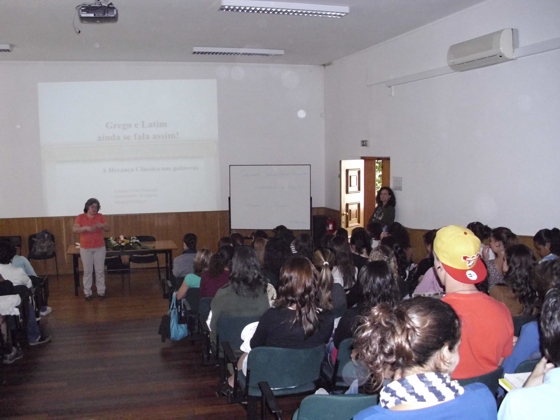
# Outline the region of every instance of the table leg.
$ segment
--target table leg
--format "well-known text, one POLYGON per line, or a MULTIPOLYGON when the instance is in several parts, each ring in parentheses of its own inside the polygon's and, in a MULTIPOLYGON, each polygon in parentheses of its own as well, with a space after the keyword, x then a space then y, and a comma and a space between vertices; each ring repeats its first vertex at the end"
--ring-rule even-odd
POLYGON ((79 282, 79 254, 73 254, 73 268, 74 280, 75 296, 78 296, 79 282))
POLYGON ((166 280, 172 279, 171 278, 171 274, 172 268, 171 266, 172 262, 171 258, 172 256, 172 252, 173 251, 169 250, 165 252, 166 272, 166 280))

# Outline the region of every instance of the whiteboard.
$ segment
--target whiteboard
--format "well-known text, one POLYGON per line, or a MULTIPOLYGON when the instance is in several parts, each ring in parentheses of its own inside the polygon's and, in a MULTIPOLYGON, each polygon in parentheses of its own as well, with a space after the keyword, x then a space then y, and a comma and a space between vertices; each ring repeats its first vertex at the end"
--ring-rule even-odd
POLYGON ((258 229, 269 230, 279 225, 283 225, 293 230, 311 230, 311 165, 230 165, 230 226, 231 230, 244 229, 254 230, 258 229))

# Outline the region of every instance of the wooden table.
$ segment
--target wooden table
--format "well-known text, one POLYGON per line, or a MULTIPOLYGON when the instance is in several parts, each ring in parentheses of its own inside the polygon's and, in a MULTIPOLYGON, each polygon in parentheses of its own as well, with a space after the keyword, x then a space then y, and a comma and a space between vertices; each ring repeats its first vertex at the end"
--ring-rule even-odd
MULTIPOLYGON (((154 242, 144 242, 140 245, 151 247, 148 249, 112 250, 107 250, 106 257, 124 255, 157 254, 165 254, 165 260, 166 278, 170 280, 172 269, 172 251, 177 249, 176 244, 171 240, 159 240, 154 242)), ((74 286, 75 290, 75 295, 78 296, 78 290, 80 285, 79 276, 79 267, 80 249, 73 245, 69 245, 67 252, 68 255, 72 255, 73 261, 74 286)))

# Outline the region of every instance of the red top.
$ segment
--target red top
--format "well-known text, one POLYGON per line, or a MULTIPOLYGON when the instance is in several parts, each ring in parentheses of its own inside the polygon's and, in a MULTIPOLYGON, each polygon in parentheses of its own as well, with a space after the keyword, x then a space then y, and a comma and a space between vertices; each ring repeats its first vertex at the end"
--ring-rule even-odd
MULTIPOLYGON (((83 231, 80 235, 80 248, 95 248, 104 247, 105 245, 102 229, 97 229, 93 232, 83 231)), ((106 220, 102 214, 98 213, 93 217, 88 217, 86 213, 82 213, 76 219, 75 223, 81 227, 88 226, 92 226, 97 223, 101 223, 105 224, 106 220)))
POLYGON ((511 315, 506 306, 483 293, 466 294, 456 293, 447 293, 442 300, 452 306, 461 321, 461 343, 459 349, 460 361, 452 375, 453 379, 463 379, 482 375, 497 369, 500 359, 511 355, 513 348, 513 323, 511 315))
POLYGON ((214 297, 217 291, 222 287, 229 282, 230 271, 224 270, 221 274, 216 277, 210 277, 207 270, 201 274, 200 290, 199 295, 200 298, 207 297, 214 297))

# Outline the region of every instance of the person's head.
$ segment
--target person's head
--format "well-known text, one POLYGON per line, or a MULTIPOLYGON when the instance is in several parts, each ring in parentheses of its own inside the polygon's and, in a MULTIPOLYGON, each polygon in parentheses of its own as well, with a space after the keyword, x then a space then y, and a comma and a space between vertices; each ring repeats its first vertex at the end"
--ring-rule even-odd
POLYGON ((278 309, 289 308, 294 309, 294 315, 293 324, 301 324, 307 337, 313 335, 319 326, 318 313, 320 294, 317 287, 316 275, 316 271, 313 265, 306 257, 295 255, 287 259, 280 272, 278 295, 275 305, 278 309))
POLYGON ((326 248, 333 249, 333 247, 332 242, 335 237, 335 235, 331 234, 325 234, 321 240, 321 246, 322 248, 326 248))
POLYGON ((229 270, 230 268, 231 261, 233 257, 234 250, 232 246, 221 246, 218 250, 210 259, 208 273, 210 277, 216 277, 223 273, 225 270, 229 270))
POLYGON ((463 227, 456 225, 450 225, 438 230, 434 242, 434 266, 437 275, 448 292, 448 289, 457 286, 459 282, 463 288, 473 287, 486 279, 487 275, 486 267, 480 256, 480 240, 469 230, 463 227))
POLYGON ((258 237, 254 239, 253 243, 253 247, 256 253, 259 263, 259 264, 262 268, 264 265, 265 248, 268 241, 267 239, 260 237, 258 237))
POLYGON ((367 256, 371 251, 371 238, 367 232, 364 228, 355 228, 352 232, 350 242, 352 249, 356 254, 361 255, 367 256))
POLYGON ((354 335, 354 346, 359 352, 359 360, 368 368, 374 388, 379 388, 385 378, 391 377, 397 380, 408 375, 433 372, 451 374, 459 363, 458 349, 461 337, 461 326, 459 318, 451 306, 441 300, 427 297, 416 297, 403 301, 394 308, 387 304, 383 303, 375 307, 363 317, 354 335))
POLYGON ((360 298, 358 305, 361 313, 381 303, 387 303, 392 307, 396 305, 400 302, 401 295, 400 290, 394 278, 391 270, 385 261, 371 261, 364 265, 360 270, 358 276, 358 287, 360 298))
POLYGON ((540 229, 537 233, 533 238, 533 244, 538 253, 541 258, 543 258, 550 254, 560 256, 560 231, 557 227, 552 229, 540 229))
POLYGON ((17 253, 16 248, 9 240, 3 240, 1 241, 0 242, 0 264, 10 264, 12 260, 16 254, 17 253))
POLYGON ((471 230, 479 239, 481 243, 488 239, 491 235, 492 229, 486 225, 484 225, 480 222, 476 221, 477 222, 472 222, 467 225, 467 229, 471 230))
POLYGON ((349 236, 347 229, 340 227, 336 229, 335 236, 339 236, 343 237, 348 240, 349 236))
POLYGON ((319 248, 314 252, 312 262, 318 272, 318 288, 320 295, 319 304, 322 309, 332 309, 332 305, 331 292, 333 287, 334 279, 333 281, 332 270, 335 266, 336 258, 334 252, 326 248, 319 248))
POLYGON ((86 202, 84 206, 84 213, 88 213, 93 216, 99 212, 101 208, 99 201, 95 198, 91 198, 86 201, 86 202))
POLYGON ((560 258, 542 262, 536 266, 533 275, 533 287, 537 294, 537 305, 541 307, 547 293, 551 288, 560 288, 560 258))
POLYGON ((407 248, 410 244, 410 236, 408 231, 401 223, 397 222, 393 222, 387 226, 387 232, 390 236, 394 236, 398 241, 402 248, 407 248))
POLYGON ((517 237, 509 228, 503 227, 499 227, 491 230, 489 246, 496 255, 503 255, 507 248, 518 243, 517 237))
POLYGON ((381 205, 386 207, 388 206, 395 207, 396 205, 396 199, 394 193, 392 189, 388 187, 382 187, 378 192, 376 197, 376 201, 377 205, 381 205))
POLYGON ((208 270, 212 253, 211 251, 205 248, 201 248, 203 249, 198 250, 193 261, 194 274, 200 276, 204 271, 208 270))
POLYGON ((379 241, 382 233, 383 233, 383 224, 377 221, 373 221, 367 225, 366 229, 371 238, 377 241, 379 241))
POLYGON ((520 244, 511 246, 506 249, 505 257, 503 265, 504 281, 511 289, 519 301, 524 307, 524 315, 531 315, 533 310, 536 297, 536 292, 532 285, 532 273, 536 263, 536 259, 532 250, 526 246, 520 244))
POLYGON ((346 239, 342 237, 336 237, 332 239, 332 244, 336 259, 336 266, 343 278, 343 288, 348 289, 355 283, 355 268, 350 247, 346 239))
POLYGON ((184 249, 196 250, 197 242, 197 236, 193 233, 189 233, 185 234, 183 239, 184 249))
POLYGON ((264 268, 271 271, 277 275, 279 274, 281 268, 288 257, 292 255, 289 244, 280 237, 271 237, 268 241, 265 247, 264 262, 264 268))
POLYGON ((560 288, 555 287, 548 291, 544 300, 539 322, 539 327, 540 341, 543 355, 549 363, 553 363, 556 367, 560 367, 560 288))
POLYGON ((231 242, 234 247, 241 246, 239 245, 244 245, 244 237, 242 234, 235 232, 230 235, 231 242))
POLYGON ((224 246, 228 246, 232 247, 233 245, 230 237, 222 237, 219 241, 218 247, 220 248, 224 246))
POLYGON ((433 244, 438 230, 434 229, 427 232, 423 235, 423 239, 427 252, 431 254, 433 251, 433 244))
POLYGON ((397 282, 400 275, 399 272, 399 268, 396 256, 394 252, 390 247, 380 244, 377 248, 373 249, 369 256, 368 261, 384 261, 389 267, 392 273, 395 282, 397 282))
POLYGON ((407 274, 407 270, 410 264, 410 261, 406 249, 403 249, 400 245, 397 238, 393 236, 386 236, 380 241, 380 245, 386 247, 390 248, 393 252, 395 257, 396 257, 396 261, 400 278, 406 278, 407 274))
POLYGON ((294 247, 297 254, 302 255, 306 257, 311 260, 313 257, 314 246, 313 243, 313 238, 308 233, 303 233, 298 236, 294 241, 294 247))
POLYGON ((256 230, 251 233, 251 237, 253 240, 253 241, 258 238, 268 239, 268 234, 263 230, 259 230, 261 229, 257 230, 256 230))
POLYGON ((254 249, 248 246, 240 245, 234 248, 234 253, 231 266, 230 281, 231 286, 237 295, 252 297, 256 297, 262 293, 266 293, 267 283, 266 279, 260 274, 260 267, 256 253, 254 249))

